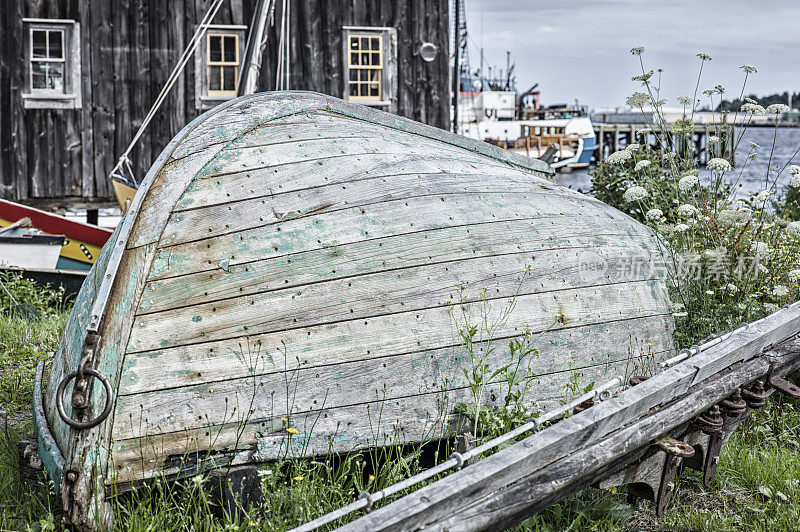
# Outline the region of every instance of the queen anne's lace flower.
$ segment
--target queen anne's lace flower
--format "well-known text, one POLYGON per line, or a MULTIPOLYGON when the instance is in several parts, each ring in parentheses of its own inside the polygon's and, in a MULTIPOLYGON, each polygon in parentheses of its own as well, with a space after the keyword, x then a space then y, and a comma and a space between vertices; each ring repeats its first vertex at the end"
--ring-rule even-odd
POLYGON ((753 73, 757 73, 757 68, 753 66, 745 64, 740 66, 740 68, 748 74, 753 73))
POLYGON ((623 196, 626 202, 631 202, 638 201, 643 199, 649 195, 648 191, 644 188, 640 186, 632 186, 626 190, 623 196))
POLYGON ((663 216, 663 211, 657 208, 656 208, 649 210, 645 215, 647 220, 652 221, 659 221, 663 216))
POLYGON ((645 48, 643 47, 635 47, 630 50, 630 52, 631 54, 637 56, 641 55, 644 52, 645 48))
POLYGON ((747 102, 740 107, 741 111, 746 113, 751 114, 758 116, 762 116, 766 114, 766 109, 762 106, 755 103, 747 102))
POLYGON ((752 245, 753 252, 758 256, 762 257, 768 255, 771 250, 768 244, 760 241, 755 241, 752 245))
POLYGON ((717 220, 720 225, 726 227, 747 222, 750 219, 751 211, 747 209, 734 210, 726 209, 721 211, 717 217, 717 220))
POLYGON ((777 285, 772 289, 772 294, 776 297, 784 297, 788 295, 789 291, 787 287, 783 285, 777 285))
POLYGON ((649 72, 636 76, 632 77, 631 79, 632 81, 636 81, 647 82, 651 78, 655 71, 651 70, 649 72))
POLYGON ((754 199, 755 202, 762 202, 766 200, 773 194, 771 191, 767 190, 762 190, 764 191, 759 192, 754 199))
POLYGON ((790 109, 788 105, 784 104, 770 104, 766 109, 766 113, 771 114, 781 114, 789 111, 790 109))
POLYGON ((620 150, 610 155, 606 158, 606 162, 610 164, 621 164, 627 161, 631 157, 631 153, 626 150, 620 150))
POLYGON ((761 146, 754 142, 750 141, 749 143, 750 143, 751 148, 755 149, 759 149, 761 146))
POLYGON ((688 204, 682 204, 678 209, 678 215, 685 217, 689 217, 693 216, 697 214, 698 210, 694 205, 688 204))
POLYGON ((719 171, 723 172, 726 171, 731 170, 732 167, 728 161, 722 158, 713 158, 707 162, 707 169, 714 171, 719 171))
POLYGON ((651 162, 648 160, 642 160, 638 162, 637 162, 634 168, 634 171, 638 172, 650 166, 651 162))
POLYGON ((678 102, 684 105, 689 105, 693 103, 694 101, 692 97, 688 96, 681 96, 677 98, 678 102))
POLYGON ((650 102, 650 98, 647 94, 639 92, 635 92, 626 99, 626 104, 631 107, 638 107, 640 108, 650 102))
POLYGON ((628 145, 627 145, 625 149, 629 151, 634 151, 640 149, 641 145, 637 143, 632 143, 628 145))
POLYGON ((725 288, 732 294, 735 294, 739 292, 738 288, 735 284, 731 283, 728 283, 725 288))
POLYGON ((708 140, 711 143, 717 143, 721 140, 720 139, 718 136, 714 135, 709 135, 708 140))
POLYGON ((788 275, 791 280, 795 282, 800 282, 800 269, 794 269, 789 272, 788 275))
POLYGON ((800 221, 793 221, 788 224, 786 228, 787 234, 795 238, 800 238, 800 221))
POLYGON ((800 174, 800 166, 796 165, 789 165, 787 169, 791 174, 796 175, 800 174))
POLYGON ((692 174, 688 174, 681 178, 678 183, 678 186, 681 191, 685 192, 692 188, 698 184, 699 180, 698 176, 692 174))
POLYGON ((780 309, 781 308, 777 305, 772 303, 765 303, 764 306, 765 310, 770 314, 772 314, 779 311, 780 309))
POLYGON ((790 188, 800 188, 800 173, 793 175, 789 185, 790 188))
POLYGON ((681 233, 686 231, 690 229, 690 226, 682 223, 675 225, 674 229, 676 233, 681 233))
POLYGON ((699 58, 703 61, 711 61, 712 59, 713 58, 709 55, 701 52, 702 53, 698 53, 697 56, 699 58))

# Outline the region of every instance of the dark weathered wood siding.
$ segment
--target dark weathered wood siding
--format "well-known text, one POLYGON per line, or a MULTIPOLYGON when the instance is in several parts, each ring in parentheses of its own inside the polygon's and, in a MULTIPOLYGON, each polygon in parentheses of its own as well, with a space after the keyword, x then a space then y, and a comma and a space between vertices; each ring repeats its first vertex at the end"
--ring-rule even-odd
MULTIPOLYGON (((208 7, 209 0, 5 0, 0 15, 0 140, 0 198, 56 206, 95 206, 114 201, 107 175, 137 129, 208 7), (23 110, 21 93, 25 85, 27 63, 23 55, 23 18, 73 19, 81 25, 82 109, 73 110, 23 110)), ((444 0, 292 0, 291 87, 342 96, 342 25, 396 27, 398 36, 398 111, 401 115, 444 128, 448 121, 448 1, 444 0), (440 52, 435 62, 425 63, 419 56, 419 45, 427 40, 438 44, 440 52)), ((162 148, 187 123, 200 113, 195 108, 194 66, 191 60, 131 157, 140 180, 162 148)), ((251 24, 255 0, 226 0, 214 20, 214 24, 251 24)), ((273 89, 276 47, 267 47, 258 89, 273 89)), ((270 29, 270 42, 277 43, 275 29, 270 29)))

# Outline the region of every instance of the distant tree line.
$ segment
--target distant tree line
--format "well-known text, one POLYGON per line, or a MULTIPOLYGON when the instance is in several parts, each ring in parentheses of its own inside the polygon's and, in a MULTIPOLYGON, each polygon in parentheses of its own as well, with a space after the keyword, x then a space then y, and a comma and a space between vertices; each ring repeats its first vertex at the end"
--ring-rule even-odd
MULTIPOLYGON (((758 96, 754 94, 748 95, 747 97, 758 102, 759 105, 766 107, 772 104, 786 104, 794 108, 800 107, 800 92, 791 94, 791 105, 789 98, 790 94, 787 90, 781 94, 774 94, 766 96, 758 96)), ((716 108, 716 111, 735 111, 739 110, 744 101, 737 98, 731 101, 727 100, 723 100, 720 105, 716 108)))

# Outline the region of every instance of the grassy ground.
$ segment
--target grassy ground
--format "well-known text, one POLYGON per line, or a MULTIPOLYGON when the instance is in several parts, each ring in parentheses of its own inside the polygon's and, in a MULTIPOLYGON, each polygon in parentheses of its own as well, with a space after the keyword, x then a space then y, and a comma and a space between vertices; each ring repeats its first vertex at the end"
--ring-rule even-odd
MULTIPOLYGON (((650 503, 642 503, 637 510, 627 504, 624 492, 589 489, 517 526, 519 530, 677 531, 702 530, 800 530, 800 404, 779 398, 770 400, 767 407, 751 415, 724 449, 717 478, 712 488, 704 489, 697 472, 686 471, 681 474, 677 501, 663 518, 656 520, 650 503)), ((186 481, 181 489, 166 489, 165 484, 154 484, 118 501, 116 510, 118 530, 284 530, 350 502, 363 489, 375 490, 414 473, 420 467, 416 453, 391 456, 353 455, 337 462, 287 461, 262 471, 265 496, 263 510, 250 516, 225 516, 209 496, 209 484, 203 476, 186 481)), ((22 317, 0 316, 0 405, 5 421, 0 432, 0 530, 58 530, 60 502, 45 490, 35 491, 19 486, 16 443, 32 433, 30 410, 35 362, 48 357, 57 346, 67 315, 65 310, 45 312, 39 321, 22 317)))

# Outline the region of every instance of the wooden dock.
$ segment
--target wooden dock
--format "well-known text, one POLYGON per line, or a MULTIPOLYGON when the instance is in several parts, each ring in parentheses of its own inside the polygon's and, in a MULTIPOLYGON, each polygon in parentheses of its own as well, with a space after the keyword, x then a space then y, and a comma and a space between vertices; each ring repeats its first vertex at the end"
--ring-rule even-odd
MULTIPOLYGON (((682 150, 691 149, 698 164, 704 165, 713 157, 724 157, 734 165, 735 128, 733 124, 694 124, 691 142, 687 144, 679 139, 673 132, 668 133, 677 149, 682 150), (716 147, 712 148, 710 140, 712 136, 717 136, 716 147)), ((607 156, 632 143, 639 143, 650 147, 655 150, 660 150, 658 138, 659 127, 655 126, 651 132, 642 132, 651 125, 636 123, 595 123, 593 127, 596 135, 596 147, 594 157, 596 162, 604 161, 607 156)))

